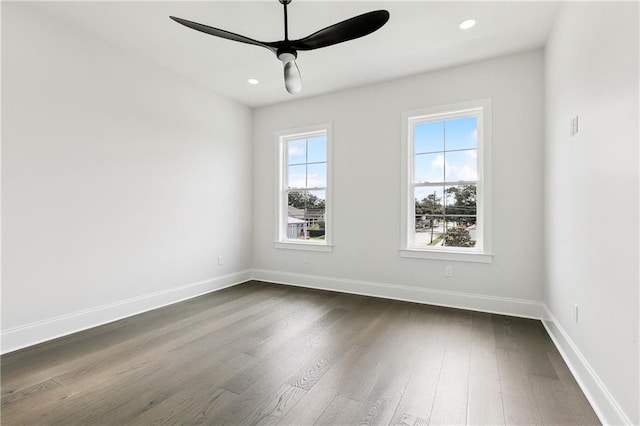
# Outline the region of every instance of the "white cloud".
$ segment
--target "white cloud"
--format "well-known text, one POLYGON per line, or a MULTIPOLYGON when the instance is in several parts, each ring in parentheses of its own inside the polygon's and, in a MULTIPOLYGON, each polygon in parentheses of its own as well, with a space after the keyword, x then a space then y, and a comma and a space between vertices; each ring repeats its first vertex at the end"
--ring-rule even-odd
POLYGON ((325 180, 323 176, 320 176, 316 174, 310 174, 312 175, 308 175, 307 180, 308 187, 312 188, 315 187, 324 187, 326 179, 325 180))
POLYGON ((304 157, 305 153, 305 151, 304 147, 298 146, 297 146, 290 144, 288 147, 288 156, 291 157, 304 157))
POLYGON ((441 182, 445 179, 450 182, 465 181, 473 181, 477 180, 477 150, 469 150, 467 151, 456 151, 443 154, 433 155, 429 158, 425 156, 423 161, 417 159, 416 170, 416 182, 441 182))
POLYGON ((462 161, 456 164, 452 164, 447 161, 445 165, 446 167, 447 181, 472 181, 477 180, 477 151, 473 150, 474 151, 466 151, 461 159, 462 161))
POLYGON ((306 181, 304 175, 290 176, 289 181, 289 186, 295 188, 304 188, 306 187, 311 188, 324 187, 326 184, 326 179, 324 176, 320 176, 316 174, 311 174, 307 176, 306 181))
POLYGON ((441 171, 443 170, 445 165, 444 156, 442 155, 437 155, 433 161, 431 162, 431 166, 433 170, 441 171))

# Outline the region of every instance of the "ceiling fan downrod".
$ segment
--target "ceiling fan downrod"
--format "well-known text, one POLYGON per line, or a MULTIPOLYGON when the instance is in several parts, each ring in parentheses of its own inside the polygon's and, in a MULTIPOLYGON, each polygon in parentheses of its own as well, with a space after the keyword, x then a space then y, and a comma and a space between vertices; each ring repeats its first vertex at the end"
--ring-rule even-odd
POLYGON ((283 5, 284 9, 284 41, 288 41, 288 20, 287 9, 287 5, 291 3, 292 0, 279 0, 279 2, 283 5))
POLYGON ((283 63, 285 87, 290 94, 298 93, 302 87, 302 81, 299 69, 295 61, 297 58, 297 54, 296 50, 289 47, 288 28, 288 22, 287 5, 293 0, 279 0, 284 9, 284 46, 278 48, 276 53, 279 60, 283 63))

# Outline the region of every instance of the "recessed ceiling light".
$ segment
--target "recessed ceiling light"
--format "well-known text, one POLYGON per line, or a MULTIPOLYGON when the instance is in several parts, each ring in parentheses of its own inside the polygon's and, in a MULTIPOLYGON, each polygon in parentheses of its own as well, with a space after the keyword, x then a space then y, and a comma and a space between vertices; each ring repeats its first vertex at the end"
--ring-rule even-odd
POLYGON ((254 85, 256 85, 260 82, 256 79, 254 78, 250 78, 247 80, 249 84, 254 85))
POLYGON ((476 22, 476 20, 472 19, 468 19, 463 21, 459 24, 459 28, 463 30, 466 30, 471 28, 475 26, 476 22))

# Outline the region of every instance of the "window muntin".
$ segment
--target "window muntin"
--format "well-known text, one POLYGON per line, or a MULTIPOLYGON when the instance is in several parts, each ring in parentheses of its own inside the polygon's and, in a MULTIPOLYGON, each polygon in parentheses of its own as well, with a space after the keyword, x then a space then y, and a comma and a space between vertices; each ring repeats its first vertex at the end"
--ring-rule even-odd
POLYGON ((277 247, 296 248, 295 245, 302 245, 307 248, 315 246, 330 246, 330 201, 328 196, 330 189, 330 125, 311 128, 279 133, 280 173, 277 247))
POLYGON ((428 253, 449 253, 488 254, 490 250, 490 220, 488 198, 489 165, 490 128, 487 124, 490 116, 490 100, 484 100, 434 109, 409 112, 403 114, 406 131, 403 137, 403 168, 407 180, 403 183, 406 204, 403 208, 403 241, 401 254, 408 257, 429 257, 428 253), (422 256, 408 251, 427 253, 422 256))

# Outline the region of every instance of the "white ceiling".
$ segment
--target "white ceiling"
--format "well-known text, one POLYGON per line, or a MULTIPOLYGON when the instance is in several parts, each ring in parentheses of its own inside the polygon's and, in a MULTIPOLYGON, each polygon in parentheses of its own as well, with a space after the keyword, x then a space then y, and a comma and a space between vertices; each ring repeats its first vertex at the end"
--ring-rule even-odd
POLYGON ((301 38, 327 26, 371 10, 387 9, 391 16, 389 22, 377 32, 362 38, 314 51, 299 52, 298 63, 303 79, 302 93, 289 95, 284 88, 281 62, 267 49, 217 38, 186 28, 169 19, 172 15, 241 34, 262 41, 274 41, 283 39, 283 7, 277 0, 247 1, 230 1, 164 2, 46 2, 31 5, 48 14, 61 19, 137 56, 251 107, 255 107, 377 82, 540 47, 545 43, 558 8, 558 2, 402 1, 342 1, 338 2, 294 0, 289 7, 289 35, 290 39, 301 38), (459 21, 472 17, 479 22, 472 30, 463 31, 458 28, 459 21), (253 86, 246 83, 249 76, 258 79, 260 84, 253 86))

